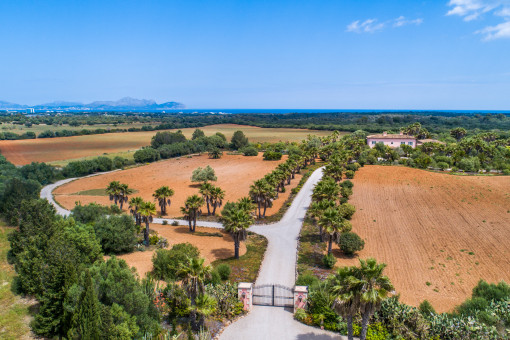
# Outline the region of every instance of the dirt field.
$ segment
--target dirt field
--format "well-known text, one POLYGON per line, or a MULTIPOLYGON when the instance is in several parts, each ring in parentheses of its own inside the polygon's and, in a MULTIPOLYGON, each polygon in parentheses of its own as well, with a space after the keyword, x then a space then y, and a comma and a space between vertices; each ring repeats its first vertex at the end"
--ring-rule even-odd
MULTIPOLYGON (((262 153, 255 157, 248 157, 240 155, 224 155, 220 160, 209 159, 206 154, 190 158, 184 157, 177 159, 171 159, 140 167, 73 181, 58 188, 53 192, 56 200, 65 208, 72 209, 78 201, 84 204, 94 202, 106 205, 112 204, 106 196, 100 196, 82 195, 83 191, 106 188, 109 182, 116 180, 127 184, 138 192, 134 196, 140 196, 147 200, 153 200, 152 195, 155 189, 167 184, 175 191, 170 208, 167 208, 168 215, 173 217, 180 216, 180 208, 189 195, 198 194, 199 187, 190 180, 192 171, 198 167, 204 167, 210 165, 215 171, 218 181, 213 183, 226 191, 225 201, 233 201, 248 195, 250 185, 257 179, 272 171, 276 166, 284 161, 286 157, 279 161, 262 161, 262 153)), ((300 182, 301 174, 297 176, 275 202, 272 208, 267 211, 268 216, 278 211, 281 206, 290 194, 292 188, 300 182)), ((206 207, 201 210, 206 213, 206 207)))
MULTIPOLYGON (((200 256, 206 259, 206 263, 209 264, 218 259, 226 259, 234 256, 234 244, 232 238, 229 234, 217 229, 211 228, 205 228, 197 227, 195 234, 191 234, 187 226, 176 226, 151 224, 151 229, 155 230, 161 236, 165 237, 169 242, 169 249, 175 244, 188 242, 196 246, 200 252, 200 256), (200 234, 213 234, 221 232, 224 237, 212 236, 197 236, 200 234)), ((130 267, 135 267, 140 277, 144 277, 146 273, 152 270, 152 257, 155 251, 148 251, 140 252, 136 251, 132 253, 118 256, 118 258, 124 259, 130 267)), ((240 251, 240 255, 246 254, 246 247, 244 242, 241 242, 240 251)))
MULTIPOLYGON (((16 165, 22 165, 34 162, 54 162, 72 159, 77 159, 106 154, 130 152, 150 144, 151 139, 157 131, 137 132, 115 133, 97 135, 25 140, 10 140, 0 141, 0 151, 8 160, 16 165)), ((301 141, 309 134, 324 136, 331 133, 327 131, 296 129, 262 128, 229 124, 213 125, 200 128, 209 136, 221 131, 229 141, 235 131, 242 130, 251 142, 301 141)), ((190 138, 195 128, 187 128, 182 130, 186 137, 190 138)), ((133 156, 131 152, 128 156, 133 156)))
MULTIPOLYGON (((386 271, 404 302, 416 306, 426 298, 438 311, 443 312, 451 309, 470 295, 472 289, 481 278, 493 283, 502 280, 510 283, 510 249, 508 245, 510 238, 510 177, 455 176, 402 167, 366 166, 356 174, 351 202, 358 209, 353 218, 353 230, 365 240, 365 249, 358 255, 362 258, 373 257, 388 264, 386 271)), ((341 258, 337 264, 342 265, 358 264, 358 260, 341 258)), ((341 256, 337 249, 334 255, 341 256)))

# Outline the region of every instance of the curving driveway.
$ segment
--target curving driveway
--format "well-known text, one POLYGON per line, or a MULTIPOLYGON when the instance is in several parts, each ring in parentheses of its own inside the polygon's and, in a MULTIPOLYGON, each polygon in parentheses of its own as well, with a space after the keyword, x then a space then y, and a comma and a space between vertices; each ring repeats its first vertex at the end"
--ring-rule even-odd
MULTIPOLYGON (((251 226, 249 230, 264 236, 268 239, 268 245, 256 283, 260 284, 269 283, 279 284, 291 287, 295 286, 298 238, 307 209, 311 202, 311 196, 314 186, 322 178, 322 167, 313 172, 296 197, 280 221, 272 224, 251 226)), ((219 339, 230 340, 263 340, 267 339, 296 340, 314 339, 319 340, 342 339, 346 338, 334 333, 307 326, 293 319, 292 308, 260 306, 254 306, 251 312, 245 317, 227 327, 221 335, 219 339)), ((77 179, 72 177, 44 187, 41 191, 41 198, 45 198, 55 206, 58 214, 69 217, 70 211, 59 206, 53 199, 52 191, 59 186, 77 179)), ((222 223, 202 221, 197 221, 197 225, 207 227, 222 228, 222 223)), ((170 219, 154 218, 154 223, 161 223, 165 220, 170 223, 176 221, 181 225, 187 225, 188 221, 170 219)))

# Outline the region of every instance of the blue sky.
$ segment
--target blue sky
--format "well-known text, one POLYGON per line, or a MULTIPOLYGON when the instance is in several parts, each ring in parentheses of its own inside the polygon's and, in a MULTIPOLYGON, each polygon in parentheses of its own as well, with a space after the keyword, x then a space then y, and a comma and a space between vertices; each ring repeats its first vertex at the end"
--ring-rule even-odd
POLYGON ((170 1, 50 1, 1 0, 0 8, 0 100, 32 105, 57 100, 75 101, 112 100, 127 96, 165 101, 178 100, 190 108, 396 109, 471 109, 510 110, 510 0, 379 1, 343 0, 201 1, 190 0, 170 1))

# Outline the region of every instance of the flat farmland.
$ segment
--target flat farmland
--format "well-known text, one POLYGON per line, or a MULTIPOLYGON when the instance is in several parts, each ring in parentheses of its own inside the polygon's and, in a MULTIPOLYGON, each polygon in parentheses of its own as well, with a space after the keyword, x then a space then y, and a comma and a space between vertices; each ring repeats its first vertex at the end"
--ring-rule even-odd
MULTIPOLYGON (((8 160, 16 165, 22 165, 34 162, 44 162, 62 165, 68 160, 80 159, 108 154, 116 154, 131 157, 133 152, 141 147, 149 145, 156 131, 149 131, 145 132, 130 132, 54 138, 22 140, 10 140, 0 141, 0 151, 8 160)), ((235 131, 240 130, 244 132, 251 142, 256 142, 301 141, 309 134, 321 136, 330 135, 329 131, 308 130, 304 129, 264 128, 231 124, 222 125, 213 125, 200 128, 204 131, 207 136, 220 132, 224 134, 229 141, 235 131)), ((195 128, 187 128, 182 130, 186 137, 190 138, 195 128)))
MULTIPOLYGON (((199 167, 211 166, 215 171, 218 181, 213 183, 226 191, 225 201, 233 201, 248 195, 250 185, 257 179, 272 171, 276 166, 284 161, 286 157, 279 161, 264 161, 261 154, 253 157, 238 155, 225 155, 220 159, 209 159, 206 154, 190 158, 184 157, 166 160, 139 167, 91 177, 79 179, 57 188, 53 193, 56 201, 67 209, 71 209, 75 206, 75 202, 86 204, 93 202, 105 205, 112 204, 102 190, 112 181, 116 180, 127 184, 137 192, 132 196, 140 196, 146 200, 154 201, 152 194, 158 188, 164 185, 171 187, 175 191, 170 208, 166 210, 169 216, 174 217, 181 216, 180 209, 187 197, 193 194, 198 194, 199 186, 191 182, 190 178, 193 170, 199 167)), ((296 177, 286 189, 286 193, 280 193, 280 198, 275 201, 272 208, 267 211, 268 216, 278 211, 290 194, 292 188, 297 186, 302 176, 297 174, 296 177)), ((206 213, 206 207, 201 210, 206 213)))
MULTIPOLYGON (((416 306, 427 298, 439 312, 448 311, 471 295, 471 290, 481 278, 491 283, 503 280, 510 282, 510 248, 508 244, 510 237, 510 178, 506 176, 456 176, 403 167, 375 166, 366 166, 358 171, 354 180, 354 193, 350 201, 357 209, 352 221, 354 231, 365 240, 365 249, 358 254, 360 258, 374 257, 379 261, 387 264, 386 273, 393 283, 403 302, 416 306)), ((336 265, 349 265, 358 264, 358 260, 345 258, 335 248, 335 255, 339 258, 336 265)))

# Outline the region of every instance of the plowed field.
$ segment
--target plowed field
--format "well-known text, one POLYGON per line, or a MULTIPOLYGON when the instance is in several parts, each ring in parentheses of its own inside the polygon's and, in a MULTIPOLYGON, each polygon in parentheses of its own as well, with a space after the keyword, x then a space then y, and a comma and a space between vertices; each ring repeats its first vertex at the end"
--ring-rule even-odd
MULTIPOLYGON (((87 157, 98 156, 105 154, 114 154, 137 150, 142 147, 149 145, 156 131, 148 131, 146 132, 136 132, 114 133, 96 135, 24 140, 10 140, 0 141, 0 151, 8 160, 16 165, 22 165, 34 162, 54 162, 87 157)), ((200 128, 208 136, 221 132, 230 140, 235 131, 242 130, 251 142, 301 141, 309 134, 321 136, 329 135, 330 131, 323 131, 300 129, 274 128, 267 128, 231 124, 213 125, 200 128)), ((191 138, 194 128, 181 129, 187 138, 191 138)))
MULTIPOLYGON (((495 177, 475 176, 456 176, 403 167, 366 166, 357 172, 351 202, 358 209, 353 218, 353 230, 365 240, 365 249, 358 255, 362 258, 373 257, 388 265, 386 272, 404 302, 416 306, 425 299, 429 300, 436 309, 441 312, 449 310, 470 296, 472 289, 480 279, 495 282, 502 280, 510 282, 510 178, 506 176, 495 177)), ((336 250, 335 255, 339 257, 337 265, 350 265, 359 263, 357 259, 346 259, 336 250)))
MULTIPOLYGON (((167 209, 168 215, 173 217, 181 216, 180 209, 187 197, 193 194, 198 194, 199 186, 191 182, 192 171, 198 167, 203 167, 210 165, 215 171, 218 181, 213 183, 226 191, 225 201, 233 201, 248 195, 250 185, 257 179, 272 171, 276 166, 285 160, 286 156, 279 161, 262 161, 262 153, 255 157, 250 157, 239 155, 225 155, 220 159, 209 159, 207 155, 195 156, 191 158, 184 157, 162 161, 139 167, 77 180, 64 185, 53 191, 56 201, 67 209, 72 209, 77 201, 84 205, 93 202, 105 205, 113 204, 106 195, 101 196, 101 190, 107 187, 108 183, 115 180, 125 183, 137 191, 133 196, 140 196, 146 200, 153 200, 152 194, 158 188, 164 185, 170 186, 175 191, 175 195, 171 198, 171 206, 167 209), (90 195, 97 192, 99 196, 90 195)), ((274 203, 272 208, 267 211, 268 216, 278 211, 281 206, 290 194, 291 190, 299 183, 302 175, 297 175, 291 183, 274 203)), ((207 211, 205 207, 201 210, 206 214, 207 211)))

